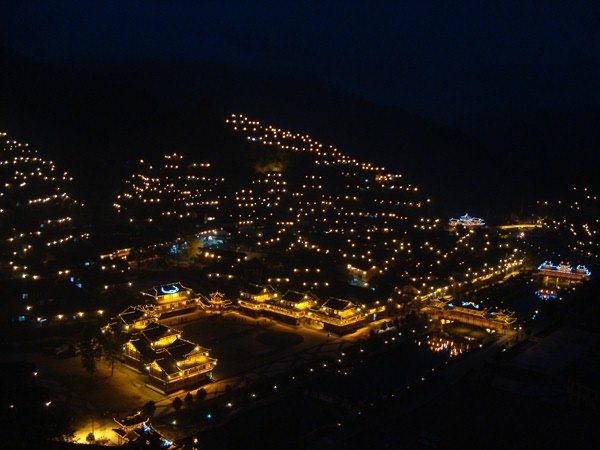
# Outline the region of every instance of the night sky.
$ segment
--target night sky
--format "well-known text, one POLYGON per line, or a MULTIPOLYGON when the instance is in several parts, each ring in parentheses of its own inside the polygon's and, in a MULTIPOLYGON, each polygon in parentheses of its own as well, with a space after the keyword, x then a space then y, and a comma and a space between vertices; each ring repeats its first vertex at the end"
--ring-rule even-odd
POLYGON ((244 70, 296 74, 343 89, 374 103, 394 106, 454 129, 484 144, 491 151, 508 151, 512 157, 525 153, 540 155, 549 150, 555 156, 566 150, 578 156, 577 164, 597 164, 600 108, 600 4, 596 1, 435 2, 425 1, 331 2, 255 1, 107 1, 65 0, 58 2, 20 0, 4 6, 0 19, 0 45, 30 59, 91 73, 107 64, 125 64, 132 61, 202 61, 244 70))

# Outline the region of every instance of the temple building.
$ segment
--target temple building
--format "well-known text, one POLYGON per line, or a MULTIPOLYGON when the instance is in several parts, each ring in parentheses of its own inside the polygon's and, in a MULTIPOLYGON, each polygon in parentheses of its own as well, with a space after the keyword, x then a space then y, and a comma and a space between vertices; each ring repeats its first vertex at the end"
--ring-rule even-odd
POLYGON ((225 294, 217 291, 211 293, 207 296, 201 295, 198 299, 198 304, 200 308, 206 312, 211 313, 219 313, 230 308, 234 305, 231 300, 225 298, 225 294))
POLYGON ((157 286, 140 293, 145 299, 147 305, 153 306, 155 311, 164 317, 196 311, 198 306, 198 295, 190 288, 184 286, 179 282, 157 286))
POLYGON ((295 325, 299 324, 299 319, 303 317, 306 310, 317 303, 318 300, 316 296, 310 292, 302 292, 289 290, 283 295, 271 286, 262 286, 254 284, 250 284, 240 291, 239 305, 253 316, 262 315, 272 317, 283 322, 290 323, 295 325))
POLYGON ((456 306, 449 300, 438 300, 432 299, 422 310, 435 320, 455 321, 472 325, 482 328, 497 330, 497 331, 510 329, 515 326, 517 319, 514 311, 505 310, 495 311, 488 310, 487 308, 471 307, 470 302, 463 302, 461 306, 456 306))
POLYGON ((279 293, 276 289, 269 285, 265 286, 250 283, 240 291, 240 301, 245 300, 255 303, 258 303, 273 299, 278 297, 279 293))
POLYGON ((288 290, 285 294, 275 299, 267 301, 263 304, 263 311, 283 322, 291 323, 296 325, 299 324, 299 319, 304 316, 307 310, 311 307, 317 304, 318 300, 316 296, 310 292, 300 292, 292 290, 288 290))
POLYGON ((340 334, 344 334, 355 330, 365 323, 368 315, 362 308, 349 300, 330 297, 323 303, 317 307, 310 310, 306 316, 307 324, 311 326, 340 334))
POLYGON ((470 227, 478 227, 486 225, 484 219, 470 216, 466 212, 466 214, 457 219, 458 218, 451 218, 449 221, 449 226, 454 227, 461 226, 469 228, 470 227))
POLYGON ((151 323, 147 327, 132 334, 131 338, 123 347, 123 351, 126 362, 143 372, 148 374, 150 378, 150 384, 166 393, 196 384, 207 379, 207 375, 213 370, 217 363, 217 359, 209 357, 209 349, 200 346, 190 341, 183 339, 180 331, 159 323, 151 323))
POLYGON ((587 280, 591 275, 591 271, 581 264, 574 268, 567 264, 562 264, 554 265, 549 261, 545 261, 538 266, 538 270, 540 275, 557 278, 579 281, 587 280))
MULTIPOLYGON (((331 297, 323 303, 310 291, 304 292, 289 290, 283 295, 270 286, 263 286, 251 284, 241 290, 239 298, 239 306, 255 317, 260 315, 270 317, 282 322, 343 334, 353 331, 365 323, 370 311, 366 311, 358 305, 350 301, 331 297)), ((381 306, 376 311, 384 311, 385 307, 381 306)))
POLYGON ((112 430, 119 436, 119 446, 130 448, 140 448, 170 450, 177 450, 183 448, 168 439, 150 425, 150 419, 143 416, 139 413, 123 418, 113 418, 118 426, 112 430))
POLYGON ((240 291, 238 302, 240 306, 249 312, 254 313, 251 315, 256 315, 256 312, 261 311, 264 307, 264 302, 275 299, 281 295, 276 289, 269 285, 265 286, 250 283, 242 289, 240 291))
MULTIPOLYGON (((209 357, 209 349, 182 338, 182 332, 160 322, 162 318, 197 310, 199 296, 179 283, 154 287, 141 293, 147 300, 145 305, 130 306, 113 318, 107 325, 102 328, 102 332, 124 341, 122 359, 130 366, 149 376, 149 385, 160 391, 166 393, 196 385, 208 380, 217 363, 217 359, 209 357)), ((213 308, 226 308, 231 302, 223 298, 224 294, 216 292, 207 301, 207 306, 213 308)))
POLYGON ((158 314, 153 312, 152 308, 141 306, 130 306, 113 318, 111 322, 101 329, 105 332, 109 330, 115 333, 129 333, 138 330, 142 330, 151 323, 158 321, 158 314))

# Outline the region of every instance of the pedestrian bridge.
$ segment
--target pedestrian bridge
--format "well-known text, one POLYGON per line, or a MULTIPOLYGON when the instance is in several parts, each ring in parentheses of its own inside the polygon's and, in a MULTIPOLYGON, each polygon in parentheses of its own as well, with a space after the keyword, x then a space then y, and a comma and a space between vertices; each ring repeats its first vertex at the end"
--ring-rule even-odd
POLYGON ((451 320, 484 328, 488 328, 496 330, 502 330, 511 328, 516 321, 515 313, 507 310, 495 311, 490 311, 486 309, 479 310, 465 307, 455 306, 449 301, 431 300, 428 305, 422 308, 422 311, 426 313, 433 318, 451 320))

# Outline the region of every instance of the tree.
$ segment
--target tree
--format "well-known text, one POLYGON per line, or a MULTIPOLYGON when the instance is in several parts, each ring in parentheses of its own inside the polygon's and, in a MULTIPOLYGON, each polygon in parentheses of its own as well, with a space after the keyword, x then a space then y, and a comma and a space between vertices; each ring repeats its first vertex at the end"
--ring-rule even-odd
POLYGON ((150 400, 144 405, 142 410, 142 414, 147 417, 152 417, 154 414, 156 410, 156 405, 154 401, 150 400))
POLYGON ((192 408, 194 401, 192 394, 189 392, 188 392, 184 399, 185 407, 188 409, 192 408))
POLYGON ((207 391, 203 388, 201 388, 197 391, 196 396, 197 400, 199 401, 203 401, 207 396, 207 391))
POLYGON ((177 411, 181 408, 183 404, 182 400, 178 397, 174 397, 173 401, 171 406, 177 411))
POLYGON ((108 332, 103 335, 104 337, 102 344, 104 360, 109 363, 111 368, 111 378, 114 374, 114 369, 115 361, 122 351, 122 345, 116 333, 108 332))
POLYGON ((85 370, 90 373, 92 379, 97 370, 97 363, 101 355, 101 348, 99 342, 97 338, 94 337, 83 341, 80 346, 81 352, 81 359, 82 365, 85 370))

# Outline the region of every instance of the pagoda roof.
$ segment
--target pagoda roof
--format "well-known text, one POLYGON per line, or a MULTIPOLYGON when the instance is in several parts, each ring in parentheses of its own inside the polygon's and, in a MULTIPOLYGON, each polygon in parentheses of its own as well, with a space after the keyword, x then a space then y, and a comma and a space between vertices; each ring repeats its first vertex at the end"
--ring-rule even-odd
POLYGON ((181 369, 177 365, 177 361, 171 355, 167 354, 164 357, 160 358, 155 361, 162 371, 168 375, 178 374, 181 369))
POLYGON ((172 335, 181 334, 181 331, 171 328, 159 323, 155 322, 150 324, 140 332, 150 342, 155 342, 163 337, 172 335))
POLYGON ((142 308, 135 306, 130 306, 116 316, 124 323, 130 325, 134 323, 145 316, 147 316, 147 312, 142 308))
POLYGON ((323 303, 322 308, 328 308, 339 311, 354 307, 353 303, 348 300, 341 299, 333 297, 330 297, 323 303))
POLYGON ((242 288, 241 292, 250 294, 251 295, 259 295, 266 292, 276 293, 277 291, 275 288, 270 285, 260 285, 252 283, 248 283, 244 288, 242 288))
POLYGON ((174 357, 168 352, 160 352, 159 356, 154 362, 157 364, 161 371, 170 376, 177 374, 178 375, 180 371, 187 370, 195 366, 201 366, 207 363, 214 363, 217 361, 215 359, 207 357, 204 358, 200 361, 194 361, 188 364, 183 364, 180 366, 177 362, 185 362, 185 358, 178 359, 174 357))
POLYGON ((302 302, 307 294, 301 292, 289 290, 282 296, 281 300, 288 301, 293 303, 297 303, 302 302))
POLYGON ((262 293, 265 289, 265 287, 259 285, 253 284, 249 284, 241 290, 243 291, 241 292, 247 293, 253 295, 258 295, 262 293))
POLYGON ((156 353, 150 344, 146 339, 134 338, 128 342, 141 354, 148 360, 152 360, 156 358, 156 353))
POLYGON ((209 349, 204 348, 193 342, 183 339, 179 338, 171 344, 164 348, 160 352, 166 351, 177 361, 185 359, 189 355, 195 353, 201 353, 209 349))

